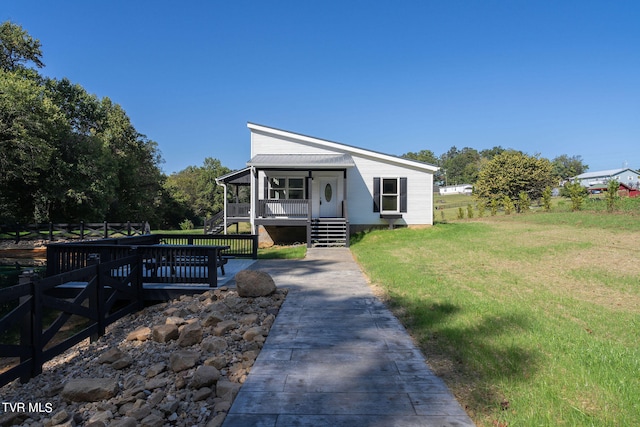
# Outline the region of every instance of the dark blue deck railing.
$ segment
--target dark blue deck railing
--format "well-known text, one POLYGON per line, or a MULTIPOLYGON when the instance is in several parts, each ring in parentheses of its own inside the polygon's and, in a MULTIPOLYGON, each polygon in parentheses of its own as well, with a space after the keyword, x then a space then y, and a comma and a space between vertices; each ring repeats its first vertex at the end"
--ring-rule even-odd
MULTIPOLYGON (((199 234, 193 235, 150 234, 138 236, 113 239, 92 240, 83 242, 48 244, 47 249, 47 276, 53 275, 87 266, 93 263, 111 261, 131 254, 135 250, 143 251, 149 255, 145 258, 147 263, 151 260, 164 260, 164 266, 170 267, 175 254, 184 260, 191 256, 201 266, 203 256, 207 256, 207 247, 220 246, 229 246, 221 253, 225 257, 250 258, 257 259, 258 241, 258 235, 203 235, 199 234), (158 256, 149 253, 152 249, 154 247, 153 251, 161 252, 158 256), (162 248, 165 245, 173 247, 162 248)), ((203 280, 197 281, 187 281, 181 283, 209 283, 203 280)))

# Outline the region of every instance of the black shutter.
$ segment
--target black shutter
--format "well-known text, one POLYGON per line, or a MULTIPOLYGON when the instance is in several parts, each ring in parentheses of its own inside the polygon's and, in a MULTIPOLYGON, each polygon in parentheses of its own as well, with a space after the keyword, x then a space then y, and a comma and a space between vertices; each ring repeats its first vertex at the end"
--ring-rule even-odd
POLYGON ((269 182, 268 177, 265 176, 264 179, 263 198, 263 199, 267 200, 269 197, 268 198, 269 188, 269 182))
POLYGON ((380 179, 379 177, 374 177, 373 186, 373 212, 380 212, 380 179))
POLYGON ((405 177, 401 177, 400 180, 400 212, 402 213, 406 213, 407 211, 407 178, 405 177))

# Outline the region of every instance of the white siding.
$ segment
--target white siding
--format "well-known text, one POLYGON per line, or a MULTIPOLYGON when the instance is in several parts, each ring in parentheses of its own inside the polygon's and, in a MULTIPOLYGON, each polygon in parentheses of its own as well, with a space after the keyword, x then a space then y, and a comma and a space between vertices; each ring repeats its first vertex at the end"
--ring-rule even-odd
POLYGON ((433 196, 433 175, 428 173, 368 158, 352 156, 357 167, 349 170, 347 177, 347 192, 350 222, 354 224, 387 224, 380 217, 380 213, 373 211, 373 181, 375 177, 407 177, 407 212, 402 214, 403 218, 395 224, 417 225, 432 224, 433 196))
POLYGON ((252 132, 252 146, 251 157, 260 154, 333 154, 337 151, 323 148, 319 146, 315 146, 308 144, 304 144, 298 141, 290 140, 283 138, 278 138, 260 133, 252 132))
MULTIPOLYGON (((407 177, 407 212, 402 214, 403 218, 395 223, 410 225, 433 224, 433 173, 419 168, 405 165, 401 159, 396 163, 389 156, 371 152, 371 156, 361 154, 368 150, 357 149, 331 142, 332 148, 325 147, 321 142, 298 141, 293 137, 277 136, 251 129, 251 157, 260 154, 327 154, 346 153, 351 155, 356 166, 347 170, 347 194, 349 219, 351 224, 360 225, 387 224, 373 208, 373 177, 407 177), (337 146, 345 148, 334 148, 337 146)), ((318 194, 317 180, 313 181, 311 193, 314 199, 312 212, 318 212, 319 205, 316 199, 318 194)), ((313 171, 314 177, 327 176, 335 176, 335 172, 313 171)), ((258 182, 260 189, 258 194, 262 199, 264 176, 261 172, 258 182)), ((343 188, 342 173, 339 173, 338 188, 341 193, 343 188)), ((343 194, 338 195, 342 200, 343 194)))

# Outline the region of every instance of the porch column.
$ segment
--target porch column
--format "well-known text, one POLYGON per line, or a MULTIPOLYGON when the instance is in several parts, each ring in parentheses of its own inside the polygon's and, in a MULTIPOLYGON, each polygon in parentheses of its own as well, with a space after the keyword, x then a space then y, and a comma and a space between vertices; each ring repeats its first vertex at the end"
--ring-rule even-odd
POLYGON ((312 174, 312 170, 308 170, 308 175, 306 179, 306 192, 305 196, 307 200, 307 224, 306 228, 307 240, 307 248, 311 248, 311 230, 312 208, 312 179, 313 181, 312 174))
POLYGON ((227 232, 227 219, 228 215, 227 210, 227 185, 223 184, 224 197, 223 198, 223 215, 224 233, 226 236, 227 232))
POLYGON ((347 169, 343 169, 343 210, 342 214, 343 218, 348 219, 348 215, 347 211, 348 207, 347 187, 347 169))
POLYGON ((251 234, 257 234, 255 223, 255 215, 257 206, 258 194, 258 171, 252 165, 251 170, 251 176, 252 181, 250 195, 250 216, 251 234))

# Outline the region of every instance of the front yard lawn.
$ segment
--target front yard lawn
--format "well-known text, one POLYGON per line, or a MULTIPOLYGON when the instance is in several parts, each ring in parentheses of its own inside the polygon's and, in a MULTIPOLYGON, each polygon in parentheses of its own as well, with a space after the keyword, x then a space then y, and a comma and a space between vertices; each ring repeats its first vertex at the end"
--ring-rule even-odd
POLYGON ((422 230, 402 229, 377 231, 357 236, 352 241, 351 250, 371 280, 419 344, 433 370, 445 381, 478 426, 583 426, 632 426, 640 421, 640 276, 640 227, 619 227, 625 215, 563 213, 502 216, 455 223, 446 223, 422 230))

